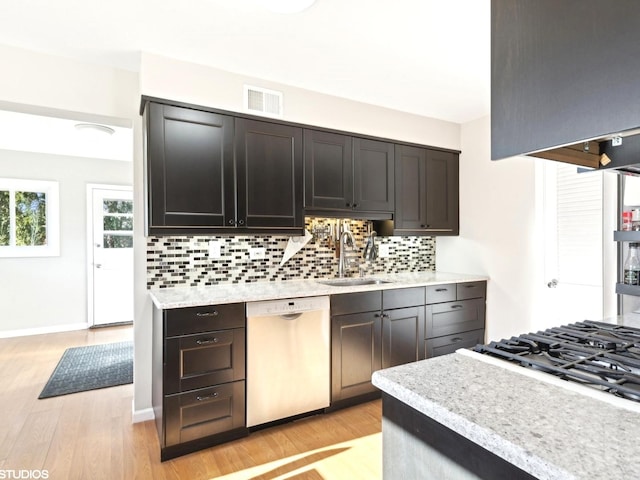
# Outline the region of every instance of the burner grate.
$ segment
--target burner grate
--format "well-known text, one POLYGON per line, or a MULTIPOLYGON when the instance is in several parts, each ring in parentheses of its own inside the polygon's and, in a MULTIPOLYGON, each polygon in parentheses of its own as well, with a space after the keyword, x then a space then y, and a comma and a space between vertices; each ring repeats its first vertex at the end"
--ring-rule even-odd
POLYGON ((640 403, 640 329, 592 321, 584 321, 553 328, 474 347, 474 351, 510 361, 525 367, 540 370, 566 380, 588 385, 640 403))

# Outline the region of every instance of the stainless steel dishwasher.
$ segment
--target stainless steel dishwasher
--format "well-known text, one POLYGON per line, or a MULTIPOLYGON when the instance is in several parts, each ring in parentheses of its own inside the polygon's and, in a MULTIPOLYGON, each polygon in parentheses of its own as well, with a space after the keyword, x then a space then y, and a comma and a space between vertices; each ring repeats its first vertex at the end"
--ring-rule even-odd
POLYGON ((328 296, 312 297, 247 303, 247 426, 250 427, 328 407, 330 402, 330 305, 328 296))

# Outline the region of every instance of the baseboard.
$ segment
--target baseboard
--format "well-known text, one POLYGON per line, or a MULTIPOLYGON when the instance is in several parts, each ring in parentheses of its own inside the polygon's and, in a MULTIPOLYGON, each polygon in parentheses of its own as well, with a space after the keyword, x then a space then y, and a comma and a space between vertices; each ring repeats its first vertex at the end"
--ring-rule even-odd
POLYGON ((148 408, 140 410, 135 410, 132 404, 132 423, 139 423, 151 420, 153 420, 155 417, 153 408, 148 408))
POLYGON ((89 325, 86 323, 75 323, 77 324, 56 325, 52 326, 42 327, 23 329, 0 331, 0 338, 11 338, 16 337, 36 335, 56 333, 88 329, 89 325))

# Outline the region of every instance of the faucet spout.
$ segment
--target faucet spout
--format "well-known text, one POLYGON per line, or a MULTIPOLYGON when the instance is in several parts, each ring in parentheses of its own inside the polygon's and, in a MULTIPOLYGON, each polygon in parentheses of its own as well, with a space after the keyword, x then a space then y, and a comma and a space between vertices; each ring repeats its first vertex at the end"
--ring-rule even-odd
POLYGON ((355 240, 352 234, 349 230, 344 230, 340 236, 339 243, 340 247, 339 268, 338 275, 340 278, 344 277, 346 259, 345 252, 347 246, 350 246, 352 249, 355 245, 355 240))

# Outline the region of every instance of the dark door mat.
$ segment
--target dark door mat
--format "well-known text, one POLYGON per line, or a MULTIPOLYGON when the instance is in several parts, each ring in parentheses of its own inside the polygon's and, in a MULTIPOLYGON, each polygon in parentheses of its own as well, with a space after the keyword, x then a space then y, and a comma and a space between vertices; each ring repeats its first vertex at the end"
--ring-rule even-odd
POLYGON ((38 398, 41 399, 84 391, 97 389, 126 384, 133 382, 133 341, 70 348, 65 351, 49 380, 38 398))

